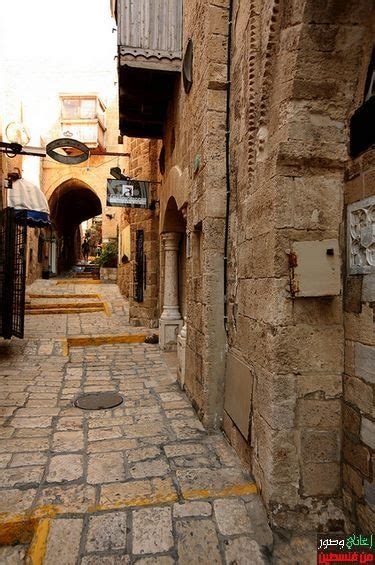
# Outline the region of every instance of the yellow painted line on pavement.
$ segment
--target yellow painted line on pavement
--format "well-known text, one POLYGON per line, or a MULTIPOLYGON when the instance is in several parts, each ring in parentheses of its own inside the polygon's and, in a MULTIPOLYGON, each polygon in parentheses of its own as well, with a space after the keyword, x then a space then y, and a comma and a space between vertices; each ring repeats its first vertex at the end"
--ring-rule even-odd
MULTIPOLYGON (((67 514, 79 514, 92 513, 130 507, 145 506, 150 506, 164 503, 175 502, 179 500, 179 496, 174 487, 161 489, 149 495, 138 497, 127 497, 116 500, 104 497, 103 502, 98 504, 88 504, 87 508, 79 510, 74 506, 48 505, 38 507, 22 515, 18 515, 12 516, 6 513, 0 514, 0 545, 4 545, 16 541, 20 533, 20 527, 28 528, 29 536, 35 529, 35 524, 44 519, 48 519, 67 514)), ((246 482, 246 483, 231 485, 222 489, 202 489, 182 490, 182 499, 187 500, 197 500, 212 499, 230 497, 238 497, 257 493, 257 485, 253 482, 246 482)))
POLYGON ((0 546, 28 543, 32 539, 36 525, 36 519, 28 515, 14 515, 4 520, 0 518, 0 546))
POLYGON ((63 299, 65 298, 69 299, 80 298, 95 298, 101 300, 102 298, 100 294, 96 293, 56 293, 50 294, 44 293, 36 293, 34 294, 29 294, 30 299, 31 298, 46 298, 44 299, 53 298, 59 298, 63 299))
POLYGON ((111 317, 111 312, 109 304, 107 301, 102 301, 103 309, 105 313, 108 317, 111 317))
MULTIPOLYGON (((177 502, 180 498, 177 491, 166 488, 165 492, 161 491, 153 493, 148 496, 127 498, 119 500, 106 499, 100 504, 88 505, 87 509, 82 509, 78 511, 76 507, 48 505, 39 507, 22 515, 11 516, 6 513, 0 514, 0 546, 5 546, 31 542, 28 552, 28 562, 32 565, 43 565, 47 547, 48 537, 52 521, 56 516, 89 514, 114 510, 131 507, 136 508, 177 502)), ((258 493, 255 482, 247 482, 242 484, 231 485, 222 489, 202 489, 182 490, 182 499, 187 500, 199 500, 241 496, 258 493)))
POLYGON ((173 493, 163 494, 153 494, 148 497, 143 497, 127 498, 116 501, 112 501, 104 502, 100 504, 90 506, 88 510, 89 513, 107 510, 112 510, 121 508, 134 507, 150 506, 165 503, 178 501, 178 496, 177 491, 173 493))
POLYGON ((36 528, 34 536, 28 552, 28 560, 31 565, 42 565, 44 561, 45 553, 46 555, 47 542, 51 524, 51 520, 47 518, 40 520, 36 528))
POLYGON ((95 346, 108 344, 137 343, 143 343, 147 336, 146 332, 141 334, 136 334, 102 335, 80 336, 75 336, 67 337, 68 346, 72 347, 95 346))
POLYGON ((26 311, 26 315, 45 315, 68 314, 79 314, 88 313, 103 312, 104 310, 103 306, 99 305, 98 307, 84 308, 66 308, 52 309, 30 310, 26 311))
POLYGON ((56 285, 78 284, 101 284, 101 281, 98 279, 80 279, 76 278, 78 279, 68 279, 60 280, 56 281, 56 285))
POLYGON ((222 489, 216 490, 215 488, 209 489, 204 489, 182 490, 182 495, 184 499, 189 500, 193 500, 211 498, 220 498, 234 496, 242 496, 250 494, 257 493, 257 485, 253 482, 250 482, 242 484, 229 486, 222 489))
POLYGON ((62 355, 65 356, 69 356, 69 346, 66 338, 63 338, 61 342, 62 348, 62 355))
POLYGON ((47 309, 45 310, 58 309, 80 309, 98 307, 104 303, 100 301, 91 301, 89 302, 72 302, 66 303, 68 302, 42 303, 36 303, 27 305, 26 311, 31 310, 42 310, 47 309))

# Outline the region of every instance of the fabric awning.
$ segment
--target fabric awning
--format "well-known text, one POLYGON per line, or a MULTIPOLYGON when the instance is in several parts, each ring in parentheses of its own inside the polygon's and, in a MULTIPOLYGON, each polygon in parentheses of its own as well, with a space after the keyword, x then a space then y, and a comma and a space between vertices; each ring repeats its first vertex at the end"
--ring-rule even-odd
POLYGON ((8 190, 8 206, 14 208, 16 212, 16 220, 18 211, 20 216, 24 216, 23 212, 26 211, 27 225, 31 227, 45 227, 51 224, 49 213, 50 212, 47 200, 43 192, 34 184, 24 179, 18 179, 12 183, 12 188, 8 190))

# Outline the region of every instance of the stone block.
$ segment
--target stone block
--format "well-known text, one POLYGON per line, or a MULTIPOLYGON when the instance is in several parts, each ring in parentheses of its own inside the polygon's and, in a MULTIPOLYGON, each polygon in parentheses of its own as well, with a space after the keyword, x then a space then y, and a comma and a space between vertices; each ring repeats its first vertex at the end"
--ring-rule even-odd
POLYGON ((213 62, 213 61, 208 64, 207 68, 208 88, 214 90, 226 90, 227 68, 226 64, 219 62, 213 62))
POLYGON ((211 516, 212 512, 211 504, 209 502, 193 501, 192 502, 178 503, 174 504, 173 509, 173 516, 176 518, 194 517, 192 516, 201 517, 207 517, 211 516))
POLYGON ((155 507, 151 508, 143 509, 133 511, 133 554, 142 554, 166 552, 170 550, 173 546, 172 524, 171 511, 169 507, 155 507))
POLYGON ((358 437, 360 432, 361 418, 359 413, 344 401, 343 406, 343 427, 344 431, 358 437))
POLYGON ((296 389, 297 397, 303 397, 305 396, 321 398, 322 396, 327 399, 340 397, 342 393, 342 378, 341 374, 333 374, 315 375, 308 374, 304 375, 299 375, 296 379, 296 389))
POLYGON ((246 533, 250 533, 252 530, 251 522, 246 510, 245 503, 239 499, 220 499, 214 501, 214 509, 216 521, 221 534, 226 536, 246 533))
POLYGON ((225 546, 226 563, 240 565, 246 565, 250 563, 253 565, 265 565, 268 561, 263 554, 257 541, 251 540, 247 537, 239 537, 239 538, 228 540, 225 546))
POLYGON ((86 551, 90 552, 97 551, 115 550, 120 549, 125 549, 126 545, 127 532, 126 528, 127 522, 127 517, 126 512, 114 512, 109 514, 104 514, 97 516, 90 516, 86 545, 86 551))
POLYGON ((355 374, 355 365, 354 361, 355 355, 354 356, 355 348, 355 342, 346 339, 345 342, 345 360, 344 371, 346 375, 349 375, 354 376, 355 374))
POLYGON ((214 525, 210 520, 185 520, 187 521, 177 522, 175 526, 176 530, 178 555, 178 561, 179 565, 197 565, 205 563, 210 563, 210 565, 222 565, 222 560, 219 548, 219 542, 214 525))
POLYGON ((246 504, 247 511, 251 522, 252 531, 254 532, 253 536, 261 546, 265 546, 271 548, 273 544, 273 534, 271 528, 269 527, 266 509, 261 497, 257 494, 248 497, 246 504))
POLYGON ((307 431, 301 433, 301 454, 303 462, 311 463, 334 462, 339 461, 340 449, 338 432, 330 431, 307 431))
POLYGON ((365 345, 361 343, 355 343, 355 372, 356 376, 360 377, 369 383, 375 384, 375 346, 371 346, 365 345))
POLYGON ((374 509, 375 509, 375 483, 374 481, 370 482, 365 480, 364 483, 364 494, 366 503, 374 509))
POLYGON ((344 298, 344 310, 347 312, 360 313, 362 308, 362 275, 351 275, 346 277, 345 281, 344 298))
POLYGON ((106 453, 101 453, 91 454, 88 459, 87 480, 88 484, 97 484, 108 483, 116 481, 120 481, 125 479, 124 460, 122 453, 116 452, 110 452, 106 453))
POLYGON ((76 480, 80 478, 83 474, 83 465, 82 456, 75 454, 70 455, 59 455, 52 457, 49 466, 49 470, 47 478, 47 482, 60 482, 76 480))
POLYGON ((373 394, 372 387, 360 379, 356 377, 344 376, 344 397, 345 401, 350 403, 354 406, 358 407, 360 411, 366 414, 372 414, 374 409, 373 394))
POLYGON ((228 31, 228 11, 225 9, 217 6, 211 5, 208 10, 207 17, 209 24, 209 30, 208 30, 210 34, 216 34, 227 35, 228 31))
POLYGON ((357 504, 356 510, 357 512, 358 523, 360 531, 370 534, 370 533, 374 532, 375 528, 375 512, 370 506, 366 506, 362 504, 357 504))
POLYGON ((297 401, 297 425, 304 429, 308 428, 333 429, 338 430, 341 423, 341 401, 338 399, 330 400, 308 399, 302 399, 297 401))
POLYGON ((363 478, 359 472, 355 469, 349 465, 344 463, 343 466, 343 485, 349 488, 357 497, 361 498, 363 495, 363 478))
POLYGON ((345 200, 345 204, 350 204, 363 199, 364 195, 363 176, 359 175, 345 183, 345 189, 344 187, 345 192, 344 196, 345 200))
POLYGON ((365 274, 367 275, 363 275, 362 296, 362 301, 365 302, 375 302, 375 274, 365 274))
POLYGON ((359 443, 354 443, 351 439, 344 435, 343 442, 343 457, 345 461, 358 470, 366 477, 369 477, 370 473, 370 457, 369 453, 368 448, 363 445, 359 443))
POLYGON ((153 460, 142 461, 134 463, 130 468, 130 473, 133 478, 141 478, 161 476, 165 476, 171 471, 166 461, 162 459, 151 459, 153 460))
POLYGON ((338 494, 340 486, 340 467, 339 463, 310 463, 302 466, 302 484, 303 494, 306 496, 325 496, 338 494))
POLYGON ((63 563, 67 565, 75 565, 78 559, 81 533, 83 524, 83 519, 60 519, 58 520, 53 520, 48 536, 45 557, 43 563, 46 565, 56 565, 56 563, 63 563))
POLYGON ((197 469, 176 469, 177 480, 180 486, 183 495, 187 500, 196 497, 202 490, 211 492, 214 488, 215 492, 227 489, 249 482, 241 468, 223 468, 219 469, 205 468, 199 468, 197 469))
POLYGON ((0 487, 12 487, 24 485, 29 485, 37 483, 41 481, 43 474, 44 468, 40 466, 26 466, 22 467, 17 467, 9 469, 4 469, 0 470, 0 487))
MULTIPOLYGON (((92 555, 84 556, 81 561, 81 565, 130 565, 130 559, 128 555, 122 555, 114 554, 112 555, 92 555)), ((165 564, 167 565, 170 563, 166 560, 165 564)), ((137 563, 141 563, 141 561, 137 561, 137 563)), ((148 561, 145 562, 148 563, 148 561)))
POLYGON ((368 446, 372 449, 375 449, 375 423, 369 419, 362 417, 360 436, 362 441, 368 446))
POLYGON ((94 487, 84 484, 72 484, 53 486, 48 486, 44 488, 38 493, 37 504, 39 506, 47 506, 51 505, 55 507, 58 512, 75 513, 83 513, 88 511, 88 508, 95 504, 95 491, 94 487))
POLYGON ((312 372, 333 374, 342 371, 343 365, 343 335, 342 328, 338 327, 330 327, 324 326, 318 327, 305 324, 278 328, 275 338, 275 345, 277 352, 276 360, 277 362, 276 370, 278 373, 303 372, 312 372), (301 343, 305 344, 301 349, 301 343))
POLYGON ((55 432, 53 439, 53 443, 52 450, 56 452, 68 452, 79 451, 83 449, 83 431, 65 431, 63 432, 55 432))

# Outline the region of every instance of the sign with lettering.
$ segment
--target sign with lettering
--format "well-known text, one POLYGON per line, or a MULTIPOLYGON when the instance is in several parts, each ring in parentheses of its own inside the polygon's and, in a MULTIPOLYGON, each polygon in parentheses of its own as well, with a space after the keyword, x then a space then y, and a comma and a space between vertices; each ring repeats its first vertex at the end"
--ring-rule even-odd
POLYGON ((329 534, 317 534, 317 564, 338 563, 359 563, 363 564, 375 562, 375 556, 373 534, 365 534, 367 535, 357 534, 348 535, 331 533, 329 534))
POLYGON ((148 208, 148 188, 149 182, 147 181, 124 179, 107 179, 107 206, 138 208, 148 208))

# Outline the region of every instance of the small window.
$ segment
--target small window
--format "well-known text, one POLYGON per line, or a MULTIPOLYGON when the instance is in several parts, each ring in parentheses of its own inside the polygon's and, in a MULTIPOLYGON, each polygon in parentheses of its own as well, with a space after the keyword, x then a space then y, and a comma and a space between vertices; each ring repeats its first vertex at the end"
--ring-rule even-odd
POLYGON ((363 102, 353 115, 350 121, 350 156, 356 157, 371 147, 375 144, 375 130, 374 126, 375 120, 375 48, 374 48, 366 79, 363 102))
POLYGON ((97 98, 62 98, 62 119, 68 120, 91 119, 97 119, 97 98))

